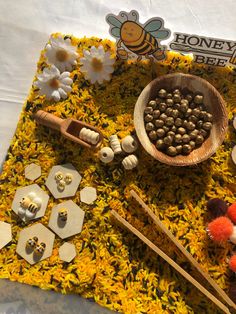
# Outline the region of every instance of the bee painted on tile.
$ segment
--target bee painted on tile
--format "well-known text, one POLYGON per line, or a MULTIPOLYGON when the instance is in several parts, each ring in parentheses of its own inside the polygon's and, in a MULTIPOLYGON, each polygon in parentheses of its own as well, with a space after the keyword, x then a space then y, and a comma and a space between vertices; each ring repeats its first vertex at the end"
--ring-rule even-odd
POLYGON ((139 61, 144 57, 150 59, 161 60, 165 59, 165 46, 160 46, 160 40, 167 39, 170 35, 170 30, 163 28, 164 22, 161 18, 157 17, 153 18, 149 20, 143 25, 138 21, 139 15, 137 11, 133 10, 130 13, 126 12, 120 12, 118 16, 111 14, 107 15, 106 20, 110 26, 110 34, 117 39, 117 54, 120 59, 128 59, 128 55, 132 53, 138 56, 137 61, 139 61), (124 50, 128 50, 127 55, 124 50))

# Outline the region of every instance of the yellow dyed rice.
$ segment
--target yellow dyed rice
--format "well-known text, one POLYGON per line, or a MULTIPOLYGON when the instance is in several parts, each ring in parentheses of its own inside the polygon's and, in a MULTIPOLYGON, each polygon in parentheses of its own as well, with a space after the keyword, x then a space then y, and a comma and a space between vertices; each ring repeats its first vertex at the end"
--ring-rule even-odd
MULTIPOLYGON (((219 197, 230 203, 234 203, 236 187, 236 168, 232 163, 230 156, 231 150, 236 143, 236 137, 230 124, 226 140, 213 157, 197 166, 181 168, 170 167, 160 163, 146 154, 141 147, 139 154, 139 167, 134 171, 125 172, 122 168, 120 159, 108 165, 101 164, 96 153, 67 141, 56 132, 35 124, 32 114, 41 108, 62 118, 72 117, 88 122, 101 129, 105 137, 104 146, 108 143, 108 137, 116 132, 121 138, 134 131, 133 120, 133 111, 136 100, 142 90, 151 79, 151 67, 148 61, 143 62, 129 61, 116 61, 112 81, 99 85, 91 85, 77 67, 71 74, 73 81, 73 91, 66 100, 56 103, 47 101, 32 88, 24 107, 0 177, 0 219, 13 225, 13 242, 0 251, 0 277, 65 293, 77 293, 85 297, 92 298, 98 303, 111 309, 126 313, 219 313, 218 309, 203 295, 133 235, 117 227, 110 218, 109 209, 115 209, 139 230, 194 276, 200 278, 181 254, 175 248, 138 209, 137 204, 129 198, 129 189, 134 189, 202 266, 221 287, 227 291, 230 273, 228 269, 227 260, 234 246, 229 243, 221 246, 213 244, 208 238, 205 230, 209 217, 206 211, 206 201, 213 197, 219 197), (31 184, 24 176, 24 168, 33 161, 42 167, 42 176, 35 181, 46 191, 44 184, 50 169, 53 165, 71 162, 78 170, 83 177, 78 192, 72 200, 79 204, 79 190, 88 185, 96 186, 98 193, 98 198, 92 206, 80 205, 86 212, 82 233, 71 239, 77 249, 77 257, 68 265, 59 260, 58 248, 64 242, 56 237, 52 257, 32 266, 15 253, 19 232, 26 226, 11 213, 11 204, 17 188, 31 184)), ((158 75, 175 72, 191 73, 207 80, 217 88, 226 101, 230 120, 236 112, 236 70, 229 68, 217 68, 192 64, 192 59, 170 52, 165 62, 158 63, 157 68, 158 75)), ((114 55, 115 47, 111 41, 94 38, 77 39, 71 36, 73 44, 78 46, 78 54, 83 55, 83 49, 88 49, 93 45, 97 47, 101 44, 114 55)), ((59 202, 50 195, 49 205, 45 216, 39 221, 47 226, 52 207, 59 202)), ((38 66, 39 73, 46 65, 42 51, 38 66)))

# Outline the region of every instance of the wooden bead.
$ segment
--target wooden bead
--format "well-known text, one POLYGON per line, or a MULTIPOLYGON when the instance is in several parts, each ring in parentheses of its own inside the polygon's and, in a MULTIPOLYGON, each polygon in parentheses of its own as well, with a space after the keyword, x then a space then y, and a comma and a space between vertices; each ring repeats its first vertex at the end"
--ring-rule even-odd
POLYGON ((174 103, 179 103, 181 100, 181 96, 179 94, 175 93, 173 96, 173 99, 174 103))
POLYGON ((153 141, 157 140, 157 135, 156 131, 152 130, 154 131, 149 132, 148 137, 149 135, 149 138, 153 141))
POLYGON ((96 145, 98 142, 100 137, 99 133, 92 130, 88 128, 83 127, 80 131, 79 134, 79 138, 84 141, 91 144, 96 145))
POLYGON ((153 120, 153 116, 151 114, 147 114, 144 118, 145 122, 151 122, 153 120))
POLYGON ((177 151, 175 147, 173 146, 169 146, 167 149, 167 154, 171 156, 176 156, 177 155, 177 151))
POLYGON ((150 131, 154 129, 154 124, 150 122, 148 122, 145 127, 147 131, 150 131))
POLYGON ((207 122, 203 123, 203 127, 202 125, 203 129, 205 129, 207 131, 211 130, 212 126, 212 123, 210 122, 207 122))
POLYGON ((129 155, 125 157, 122 162, 123 167, 127 170, 131 170, 137 166, 138 164, 138 160, 136 156, 134 155, 129 155))
POLYGON ((159 128, 160 129, 157 129, 156 133, 159 138, 161 138, 165 135, 165 131, 163 129, 159 128))
POLYGON ((123 140, 122 138, 121 145, 123 150, 128 153, 131 153, 137 150, 138 146, 138 144, 134 137, 130 135, 126 136, 123 140))
POLYGON ((154 110, 153 113, 153 117, 154 119, 158 119, 159 118, 161 113, 160 114, 160 110, 154 110))
POLYGON ((157 140, 156 144, 156 148, 160 150, 162 150, 165 146, 165 145, 162 139, 158 139, 160 140, 157 140))
POLYGON ((184 134, 182 137, 183 144, 184 143, 189 143, 190 140, 190 136, 188 134, 184 134))
POLYGON ((156 121, 154 122, 156 127, 159 128, 163 127, 164 125, 164 121, 159 119, 158 120, 154 120, 156 121))
POLYGON ((194 98, 194 102, 197 104, 202 104, 203 102, 203 96, 201 95, 196 95, 194 98))
POLYGON ((197 145, 199 145, 203 143, 204 139, 202 135, 197 135, 195 141, 197 145))
POLYGON ((151 100, 151 102, 150 100, 148 106, 153 108, 153 110, 156 108, 157 104, 155 100, 151 100))
POLYGON ((174 103, 173 99, 166 99, 166 102, 167 106, 171 106, 169 107, 173 106, 174 103))
POLYGON ((158 109, 159 107, 160 112, 165 112, 167 108, 167 104, 163 102, 161 104, 160 102, 158 109))
POLYGON ((161 98, 165 98, 167 94, 166 90, 164 89, 160 89, 158 93, 158 96, 161 98))
POLYGON ((153 108, 151 107, 147 107, 144 109, 144 113, 147 114, 152 114, 153 112, 153 108))
POLYGON ((181 120, 183 119, 177 118, 176 118, 175 122, 175 126, 178 127, 182 126, 183 121, 181 120))
POLYGON ((114 154, 113 150, 109 147, 103 147, 99 152, 99 159, 104 163, 110 163, 114 158, 114 154))
POLYGON ((186 144, 184 146, 183 144, 182 150, 184 154, 189 154, 190 153, 192 149, 190 145, 186 144))
MULTIPOLYGON (((112 135, 111 137, 110 135, 110 139, 109 137, 111 147, 114 153, 114 154, 118 154, 122 152, 122 150, 120 142, 117 135, 112 135)), ((152 130, 154 127, 154 125, 150 122, 148 123, 147 122, 147 126, 149 124, 152 124, 153 126, 152 130)))

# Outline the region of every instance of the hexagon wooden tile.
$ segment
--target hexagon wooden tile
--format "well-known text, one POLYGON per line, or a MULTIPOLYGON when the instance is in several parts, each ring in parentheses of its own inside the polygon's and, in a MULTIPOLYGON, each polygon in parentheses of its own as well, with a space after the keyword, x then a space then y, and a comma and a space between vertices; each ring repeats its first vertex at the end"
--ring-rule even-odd
POLYGON ((75 245, 70 243, 66 242, 59 248, 59 255, 60 259, 64 261, 69 263, 70 262, 75 258, 76 254, 76 252, 75 245))
POLYGON ((63 239, 72 236, 81 232, 83 224, 84 216, 84 211, 71 200, 67 201, 59 204, 52 208, 51 216, 50 217, 48 226, 60 237, 63 239), (66 220, 60 218, 60 216, 59 216, 62 211, 66 212, 67 216, 66 220))
POLYGON ((12 234, 11 225, 8 223, 7 223, 0 221, 0 249, 1 249, 7 245, 12 239, 12 234))
POLYGON ((96 200, 97 196, 97 192, 95 188, 93 187, 87 187, 83 188, 80 192, 80 198, 81 202, 88 204, 90 204, 94 202, 96 200))
POLYGON ((59 165, 53 166, 50 172, 46 181, 46 185, 52 194, 56 199, 61 198, 71 197, 74 196, 77 190, 79 185, 82 178, 78 171, 76 170, 72 164, 68 163, 69 164, 59 165))
POLYGON ((39 165, 32 163, 31 164, 26 166, 25 169, 25 178, 29 179, 29 180, 33 181, 40 177, 41 175, 41 167, 39 165))
POLYGON ((44 216, 47 206, 49 198, 49 195, 44 191, 36 184, 32 184, 24 187, 18 188, 15 194, 12 205, 12 209, 23 221, 27 222, 44 216))
POLYGON ((40 222, 29 227, 25 228, 20 232, 16 252, 28 262, 32 265, 51 256, 52 253, 55 236, 53 232, 52 232, 43 225, 40 222), (41 255, 34 252, 34 248, 30 248, 26 245, 28 240, 34 238, 32 237, 37 237, 38 239, 38 243, 44 243, 46 244, 45 251, 41 255))

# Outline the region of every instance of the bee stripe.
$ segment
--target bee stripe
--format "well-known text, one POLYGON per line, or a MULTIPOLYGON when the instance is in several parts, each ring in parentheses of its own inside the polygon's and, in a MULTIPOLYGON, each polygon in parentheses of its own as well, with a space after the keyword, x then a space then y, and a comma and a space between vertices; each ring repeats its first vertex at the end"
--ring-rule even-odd
POLYGON ((138 40, 132 43, 128 44, 126 44, 127 48, 139 55, 151 54, 152 53, 158 49, 158 44, 154 37, 149 33, 144 30, 143 30, 142 34, 138 40), (155 48, 155 49, 152 48, 152 44, 155 48), (145 42, 146 41, 148 42, 145 42))
POLYGON ((32 212, 36 212, 37 208, 37 205, 33 203, 31 203, 28 208, 28 210, 32 212))

